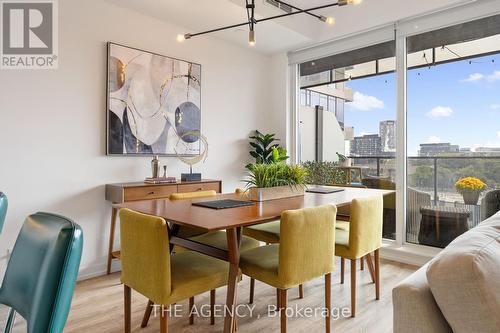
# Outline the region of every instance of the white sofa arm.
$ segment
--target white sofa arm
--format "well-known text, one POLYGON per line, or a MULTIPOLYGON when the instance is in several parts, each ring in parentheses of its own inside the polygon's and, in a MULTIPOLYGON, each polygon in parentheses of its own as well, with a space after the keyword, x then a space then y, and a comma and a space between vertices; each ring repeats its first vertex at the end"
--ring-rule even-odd
POLYGON ((395 287, 392 292, 393 302, 393 333, 453 333, 435 301, 428 285, 426 275, 427 265, 425 265, 418 270, 395 287))

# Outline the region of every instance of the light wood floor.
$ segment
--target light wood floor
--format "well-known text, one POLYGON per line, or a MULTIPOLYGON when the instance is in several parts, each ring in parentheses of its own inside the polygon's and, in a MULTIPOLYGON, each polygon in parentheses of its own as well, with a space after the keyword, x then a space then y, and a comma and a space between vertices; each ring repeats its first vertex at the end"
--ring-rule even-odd
MULTIPOLYGON (((123 287, 119 281, 120 273, 113 274, 79 282, 76 288, 71 310, 66 327, 65 332, 92 332, 123 332, 123 287)), ((392 332, 392 309, 391 290, 399 282, 416 270, 416 267, 388 261, 382 261, 381 268, 382 293, 379 301, 375 301, 375 291, 368 270, 360 271, 358 267, 357 312, 356 318, 342 318, 332 321, 333 332, 362 332, 379 333, 392 332)), ((268 317, 268 305, 276 302, 276 290, 257 281, 253 315, 245 317, 238 319, 239 332, 279 332, 279 317, 268 317)), ((298 299, 298 289, 289 290, 289 306, 320 308, 324 305, 324 279, 319 279, 305 284, 305 299, 298 299)), ((216 318, 216 326, 210 326, 210 318, 196 318, 194 326, 189 326, 187 315, 184 311, 182 318, 170 318, 169 329, 173 333, 210 332, 222 332, 223 318, 216 318)), ((147 299, 135 292, 132 292, 132 332, 150 333, 159 331, 159 319, 152 316, 148 327, 141 330, 140 325, 147 299)), ((350 307, 349 265, 346 265, 346 275, 345 284, 341 286, 339 277, 340 265, 338 262, 337 269, 332 278, 332 306, 341 309, 350 307)), ((302 332, 315 333, 324 331, 324 319, 320 315, 312 318, 289 318, 288 323, 289 333, 302 332)), ((238 304, 248 303, 249 287, 249 279, 245 277, 238 287, 238 304)), ((216 294, 216 304, 224 304, 226 292, 225 288, 219 288, 216 294)), ((208 293, 196 297, 195 304, 199 306, 210 303, 208 293)), ((15 332, 23 332, 22 321, 16 324, 15 332)), ((187 310, 187 300, 179 304, 187 310)))

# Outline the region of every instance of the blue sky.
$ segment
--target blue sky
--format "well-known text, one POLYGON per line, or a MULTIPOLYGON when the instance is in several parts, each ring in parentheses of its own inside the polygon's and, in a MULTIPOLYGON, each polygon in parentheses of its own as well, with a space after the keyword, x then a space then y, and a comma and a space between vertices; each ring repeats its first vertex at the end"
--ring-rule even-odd
MULTIPOLYGON (((500 147, 500 55, 472 59, 471 65, 468 61, 460 61, 427 68, 413 69, 408 72, 408 154, 416 155, 420 143, 433 142, 448 142, 473 149, 479 146, 500 147)), ((345 126, 354 126, 355 135, 378 133, 379 120, 396 119, 396 92, 395 73, 368 78, 348 81, 346 85, 354 90, 355 102, 347 104, 345 115, 345 126)))

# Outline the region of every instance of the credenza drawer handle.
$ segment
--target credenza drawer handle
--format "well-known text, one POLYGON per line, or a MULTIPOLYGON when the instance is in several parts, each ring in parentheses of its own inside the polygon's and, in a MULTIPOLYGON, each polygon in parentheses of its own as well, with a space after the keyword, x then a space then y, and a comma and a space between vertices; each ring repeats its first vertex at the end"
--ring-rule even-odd
POLYGON ((196 190, 197 191, 202 191, 203 189, 201 187, 196 190))
POLYGON ((155 193, 156 192, 152 191, 147 194, 148 195, 154 195, 155 193))

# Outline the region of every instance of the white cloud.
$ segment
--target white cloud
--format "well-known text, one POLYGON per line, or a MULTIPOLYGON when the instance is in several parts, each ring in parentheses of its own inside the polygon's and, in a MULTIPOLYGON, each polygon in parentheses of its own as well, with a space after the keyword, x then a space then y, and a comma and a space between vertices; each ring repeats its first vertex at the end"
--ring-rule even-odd
POLYGON ((470 74, 468 78, 460 80, 462 82, 476 82, 480 81, 486 77, 483 74, 479 73, 472 73, 474 74, 470 74))
POLYGON ((373 96, 365 95, 359 92, 355 92, 353 96, 353 102, 347 104, 354 109, 362 111, 369 111, 375 109, 383 109, 384 107, 384 102, 373 96))
POLYGON ((426 141, 426 143, 441 143, 441 139, 438 137, 433 135, 429 137, 428 137, 426 141))
POLYGON ((498 80, 500 80, 500 71, 495 71, 491 74, 487 75, 485 75, 481 73, 476 73, 470 74, 468 78, 460 80, 460 82, 467 82, 472 83, 479 82, 484 80, 488 82, 494 82, 498 80))
POLYGON ((475 144, 471 147, 472 149, 472 151, 476 151, 476 149, 480 147, 493 148, 500 148, 500 131, 498 131, 497 130, 495 139, 487 141, 488 142, 479 143, 475 144))
POLYGON ((437 106, 425 114, 429 117, 433 118, 444 117, 448 117, 452 115, 453 114, 453 110, 449 107, 441 106, 437 106))
POLYGON ((493 73, 487 76, 487 80, 490 82, 491 82, 495 81, 500 80, 500 71, 494 71, 493 73))

